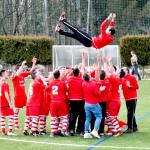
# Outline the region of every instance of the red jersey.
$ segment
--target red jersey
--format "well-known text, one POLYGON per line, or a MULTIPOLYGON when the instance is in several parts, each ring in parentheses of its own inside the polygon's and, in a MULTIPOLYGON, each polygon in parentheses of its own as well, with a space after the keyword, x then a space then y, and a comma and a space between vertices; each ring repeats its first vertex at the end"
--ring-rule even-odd
POLYGON ((10 92, 8 83, 5 81, 0 81, 2 82, 0 86, 0 107, 5 107, 9 106, 9 104, 5 96, 5 92, 7 92, 10 98, 10 92))
MULTIPOLYGON (((114 40, 114 36, 106 33, 106 28, 108 24, 109 20, 108 19, 104 20, 104 21, 101 25, 101 34, 96 36, 92 38, 92 46, 97 49, 101 48, 109 44, 114 40)), ((114 21, 111 21, 110 24, 110 26, 114 27, 114 21)))
POLYGON ((29 88, 29 92, 28 93, 29 99, 27 103, 27 106, 40 106, 41 103, 44 95, 43 96, 44 87, 43 83, 40 82, 42 81, 32 81, 30 84, 29 88))
POLYGON ((122 79, 122 88, 125 100, 127 101, 130 100, 137 99, 137 90, 139 87, 138 83, 136 79, 136 77, 132 76, 134 75, 128 74, 122 79), (127 86, 127 82, 131 83, 130 84, 130 87, 127 86))
POLYGON ((99 90, 97 85, 95 81, 91 81, 87 82, 84 81, 82 85, 83 87, 83 91, 85 102, 89 104, 97 104, 98 102, 99 90))
POLYGON ((106 88, 104 91, 100 92, 99 98, 99 102, 108 102, 106 101, 110 100, 110 83, 108 79, 106 78, 103 80, 98 81, 97 85, 98 83, 98 87, 103 86, 107 87, 106 88))
POLYGON ((77 77, 73 76, 69 78, 68 81, 68 88, 69 100, 83 100, 83 94, 82 83, 83 81, 81 77, 77 77))
POLYGON ((111 98, 111 100, 115 101, 113 100, 119 100, 120 102, 120 92, 121 88, 120 90, 121 84, 121 79, 115 76, 116 75, 111 75, 109 78, 110 84, 111 98))
POLYGON ((14 89, 14 97, 19 96, 26 96, 25 89, 25 79, 24 81, 25 77, 26 77, 30 75, 32 73, 30 72, 24 72, 19 75, 15 74, 12 76, 12 80, 14 89))
POLYGON ((52 82, 50 82, 49 86, 51 98, 51 102, 63 102, 67 100, 67 94, 66 96, 67 92, 67 87, 65 82, 58 79, 53 80, 52 82))

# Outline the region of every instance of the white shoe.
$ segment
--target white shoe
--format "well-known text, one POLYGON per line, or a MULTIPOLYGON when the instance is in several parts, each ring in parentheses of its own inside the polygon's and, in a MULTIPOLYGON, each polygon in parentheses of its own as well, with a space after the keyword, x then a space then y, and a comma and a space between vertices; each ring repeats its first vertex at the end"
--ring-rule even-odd
POLYGON ((16 136, 16 134, 12 132, 9 132, 8 130, 7 135, 10 136, 16 136))
POLYGON ((100 138, 100 136, 99 136, 97 131, 95 130, 94 130, 90 133, 93 137, 100 138))
POLYGON ((91 134, 89 133, 85 133, 84 136, 84 138, 92 138, 91 134))

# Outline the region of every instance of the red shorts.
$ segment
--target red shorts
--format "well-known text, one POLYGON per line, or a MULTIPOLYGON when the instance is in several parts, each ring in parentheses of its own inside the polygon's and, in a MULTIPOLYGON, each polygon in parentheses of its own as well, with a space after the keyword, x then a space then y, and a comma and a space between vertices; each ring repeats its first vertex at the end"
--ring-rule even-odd
POLYGON ((7 107, 3 107, 1 108, 0 109, 0 115, 3 116, 9 116, 14 115, 14 112, 12 108, 7 107))
POLYGON ((40 115, 48 116, 50 109, 50 105, 48 104, 46 105, 41 105, 40 108, 40 115))
POLYGON ((112 101, 113 100, 109 101, 108 100, 107 110, 110 116, 118 116, 121 105, 121 104, 120 100, 112 101))
POLYGON ((24 108, 22 107, 26 106, 27 97, 25 96, 15 96, 14 99, 14 104, 15 108, 24 108))
POLYGON ((26 116, 32 116, 30 117, 35 116, 36 116, 36 117, 40 115, 40 107, 38 106, 27 106, 26 109, 26 116))
POLYGON ((69 106, 66 102, 62 103, 64 102, 59 103, 61 102, 52 102, 50 105, 50 111, 51 117, 56 117, 65 116, 69 114, 69 106))

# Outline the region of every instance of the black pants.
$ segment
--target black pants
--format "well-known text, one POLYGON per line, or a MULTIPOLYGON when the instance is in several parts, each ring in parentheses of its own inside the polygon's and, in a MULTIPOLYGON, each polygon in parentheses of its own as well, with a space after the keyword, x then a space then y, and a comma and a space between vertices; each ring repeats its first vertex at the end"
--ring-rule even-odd
POLYGON ((76 127, 76 122, 78 117, 78 129, 80 132, 84 132, 85 115, 84 104, 84 100, 76 101, 72 101, 71 99, 70 104, 70 115, 69 126, 69 130, 71 130, 75 131, 76 127))
MULTIPOLYGON (((107 108, 107 102, 102 102, 98 104, 101 106, 102 114, 102 118, 101 123, 99 129, 98 133, 99 132, 100 133, 104 133, 105 120, 107 108)), ((91 124, 91 130, 95 129, 94 128, 95 118, 93 114, 91 124)))
POLYGON ((133 76, 134 74, 138 76, 138 80, 141 80, 141 77, 138 71, 138 64, 134 63, 132 66, 132 71, 131 72, 133 76))
POLYGON ((128 128, 133 129, 133 128, 137 128, 136 120, 135 117, 135 113, 137 100, 136 99, 134 100, 126 101, 127 113, 127 122, 128 128))
POLYGON ((89 35, 89 34, 81 30, 69 23, 65 20, 62 21, 65 26, 69 28, 72 32, 72 33, 64 31, 62 29, 58 32, 62 35, 66 35, 65 36, 73 38, 77 40, 81 43, 86 47, 91 47, 92 43, 92 39, 89 35))

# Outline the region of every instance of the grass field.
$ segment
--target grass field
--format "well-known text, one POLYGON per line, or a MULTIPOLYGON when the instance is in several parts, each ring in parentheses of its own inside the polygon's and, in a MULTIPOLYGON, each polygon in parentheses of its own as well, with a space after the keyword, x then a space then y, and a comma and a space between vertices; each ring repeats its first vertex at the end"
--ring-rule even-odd
MULTIPOLYGON (((49 136, 43 137, 38 137, 24 136, 21 132, 17 132, 17 136, 13 137, 5 136, 1 136, 0 134, 0 150, 26 150, 24 149, 31 150, 82 150, 87 149, 85 150, 98 149, 104 150, 113 149, 135 149, 133 150, 139 149, 143 150, 145 149, 150 150, 150 81, 142 81, 138 84, 140 84, 140 89, 138 93, 139 97, 138 100, 136 113, 137 123, 138 121, 139 132, 137 132, 133 134, 123 134, 122 136, 115 138, 117 137, 107 137, 99 139, 84 139, 78 136, 79 135, 72 137, 68 137, 50 138, 49 136), (95 145, 98 145, 94 147, 91 147, 95 144, 95 145)), ((120 118, 125 121, 126 121, 126 109, 124 101, 122 99, 122 105, 120 113, 120 118)), ((25 110, 20 111, 20 124, 23 128, 23 125, 25 117, 25 110)), ((49 132, 49 120, 48 118, 47 125, 48 123, 47 129, 49 132)), ((12 92, 12 88, 11 86, 11 90, 12 92)))

